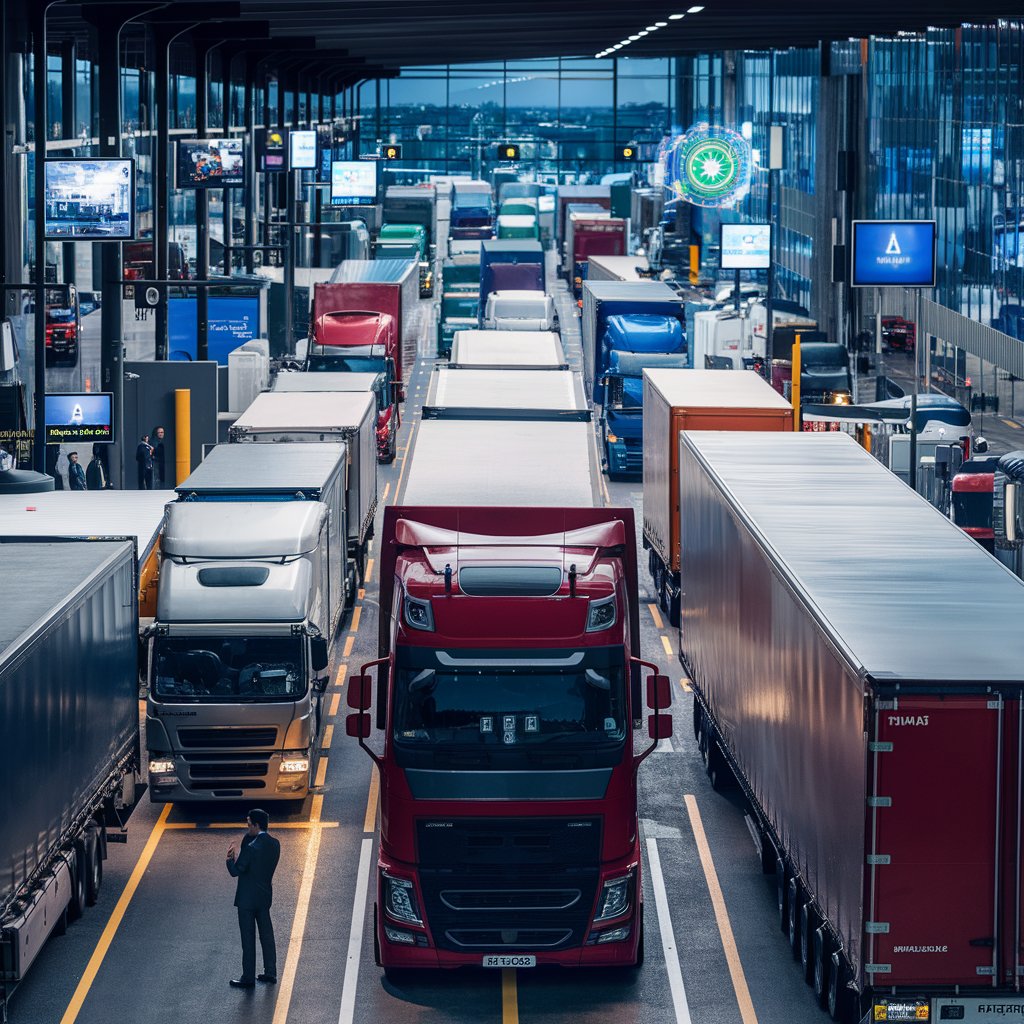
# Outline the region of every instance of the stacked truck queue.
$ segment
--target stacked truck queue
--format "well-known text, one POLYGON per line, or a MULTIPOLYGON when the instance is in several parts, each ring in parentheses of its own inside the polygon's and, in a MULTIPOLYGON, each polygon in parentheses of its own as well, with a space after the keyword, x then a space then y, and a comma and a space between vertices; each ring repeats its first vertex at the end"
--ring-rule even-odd
MULTIPOLYGON (((11 771, 0 808, 0 1004, 47 940, 96 901, 108 841, 123 841, 129 815, 146 788, 153 802, 304 801, 315 785, 325 716, 323 704, 340 628, 364 585, 371 542, 380 559, 378 656, 348 678, 346 731, 380 771, 381 820, 372 918, 376 961, 392 979, 408 968, 583 966, 635 968, 646 956, 638 766, 672 731, 670 677, 641 651, 640 604, 656 600, 677 632, 680 664, 692 695, 692 733, 711 785, 742 803, 793 954, 826 1013, 841 1022, 981 1019, 1024 1014, 1024 688, 1024 583, 842 430, 798 430, 799 412, 758 371, 756 309, 733 338, 731 314, 650 275, 611 188, 504 183, 496 199, 488 182, 437 178, 429 187, 388 189, 375 261, 346 260, 312 294, 307 351, 233 422, 228 436, 171 492, 82 494, 71 518, 55 494, 0 497, 0 604, 9 609, 0 636, 0 743, 11 771), (562 277, 582 333, 581 372, 560 329, 553 276, 562 277), (630 507, 611 507, 603 475, 643 479, 642 523, 630 507), (418 419, 402 415, 418 355, 433 363, 418 419), (377 465, 394 460, 404 441, 403 480, 389 505, 378 494, 377 465), (420 297, 434 292, 436 322, 423 348, 420 297), (144 732, 135 705, 140 679, 146 696, 144 732), (968 650, 951 641, 951 624, 973 639, 968 650)), ((816 327, 782 308, 775 323, 816 327)))

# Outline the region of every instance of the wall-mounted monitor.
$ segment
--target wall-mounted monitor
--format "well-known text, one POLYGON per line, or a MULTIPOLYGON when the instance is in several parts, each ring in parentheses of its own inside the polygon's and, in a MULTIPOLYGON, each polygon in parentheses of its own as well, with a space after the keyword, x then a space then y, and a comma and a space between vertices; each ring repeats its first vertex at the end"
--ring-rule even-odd
POLYGON ((333 157, 334 133, 334 126, 330 124, 322 124, 317 128, 318 138, 318 171, 317 180, 321 183, 330 183, 330 168, 333 157))
POLYGON ((46 394, 44 398, 45 444, 78 444, 109 443, 113 441, 112 422, 112 394, 102 393, 70 393, 46 394))
POLYGON ((296 130, 292 129, 289 135, 290 157, 290 170, 313 169, 317 168, 317 130, 296 130))
POLYGON ((902 220, 898 221, 852 221, 851 286, 856 287, 934 287, 936 270, 936 222, 923 220, 902 220))
POLYGON ((771 261, 771 226, 767 224, 747 224, 721 223, 720 266, 722 270, 746 270, 767 269, 771 261))
POLYGON ((255 147, 258 155, 259 169, 263 172, 285 172, 288 168, 288 128, 270 128, 257 131, 255 137, 255 147))
POLYGON ((331 204, 344 206, 359 205, 373 205, 376 201, 378 186, 378 163, 374 160, 358 160, 356 161, 333 161, 331 165, 331 204))
POLYGON ((240 187, 244 185, 244 144, 241 138, 179 140, 177 146, 177 171, 176 184, 178 188, 186 189, 240 187))
POLYGON ((50 240, 113 241, 129 240, 135 238, 135 167, 133 159, 53 159, 45 161, 45 235, 50 240))

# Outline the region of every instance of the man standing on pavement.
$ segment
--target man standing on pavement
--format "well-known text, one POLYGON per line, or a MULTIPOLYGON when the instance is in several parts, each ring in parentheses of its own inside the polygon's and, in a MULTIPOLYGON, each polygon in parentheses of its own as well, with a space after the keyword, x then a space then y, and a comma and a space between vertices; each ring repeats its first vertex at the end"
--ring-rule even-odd
POLYGON ((153 432, 153 458, 155 469, 155 477, 157 489, 164 489, 166 485, 166 452, 164 440, 165 436, 165 427, 156 425, 153 432))
POLYGON ((87 489, 85 472, 78 460, 78 452, 69 452, 68 459, 69 465, 68 472, 70 489, 73 491, 84 491, 87 489))
POLYGON ((138 473, 138 489, 152 490, 153 486, 154 449, 149 443, 149 434, 142 436, 136 452, 136 457, 138 473))
POLYGON ((254 988, 256 981, 274 985, 277 980, 276 947, 270 913, 272 902, 272 878, 280 857, 280 842, 268 834, 269 816, 263 809, 252 809, 247 816, 247 834, 242 840, 240 853, 232 843, 228 848, 226 865, 229 874, 238 879, 234 904, 237 908, 242 948, 242 975, 228 982, 233 988, 254 988), (255 974, 256 958, 255 943, 257 928, 261 945, 264 971, 260 975, 255 974))

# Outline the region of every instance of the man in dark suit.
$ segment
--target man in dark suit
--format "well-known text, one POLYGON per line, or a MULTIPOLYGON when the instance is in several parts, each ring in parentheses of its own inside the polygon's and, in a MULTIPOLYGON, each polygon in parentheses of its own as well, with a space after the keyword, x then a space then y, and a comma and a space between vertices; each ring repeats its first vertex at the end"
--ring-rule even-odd
POLYGON ((272 878, 280 857, 280 842, 268 834, 269 816, 263 809, 252 809, 247 816, 247 834, 242 840, 241 851, 237 853, 234 843, 229 846, 226 863, 229 874, 238 879, 234 904, 237 908, 242 948, 242 975, 237 979, 231 979, 230 986, 238 988, 254 988, 257 981, 273 985, 277 980, 276 948, 270 913, 272 902, 272 878), (256 956, 255 944, 257 927, 262 949, 264 973, 255 975, 256 956))

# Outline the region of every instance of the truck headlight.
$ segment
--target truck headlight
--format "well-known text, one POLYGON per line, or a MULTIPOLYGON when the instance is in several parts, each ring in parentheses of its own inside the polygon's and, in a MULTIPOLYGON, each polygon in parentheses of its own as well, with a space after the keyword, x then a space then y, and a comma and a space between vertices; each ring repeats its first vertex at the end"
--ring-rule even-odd
POLYGON ((423 923, 419 909, 413 884, 410 880, 395 877, 383 872, 383 900, 385 911, 393 919, 422 927, 423 923))
POLYGON ((596 940, 598 944, 613 942, 625 941, 629 938, 631 931, 631 926, 627 926, 619 928, 611 929, 599 934, 596 940))
POLYGON ((614 626, 616 619, 616 612, 615 595, 610 597, 590 602, 588 612, 586 631, 591 632, 604 630, 614 626))
POLYGON ((150 775, 173 774, 175 771, 175 765, 173 760, 169 758, 155 758, 150 760, 148 770, 150 775))
POLYGON ((406 596, 405 601, 405 615, 406 623, 412 628, 424 631, 434 631, 434 624, 431 606, 429 602, 406 596))
POLYGON ((606 436, 607 442, 613 444, 617 443, 619 439, 618 436, 611 432, 608 432, 606 436))
POLYGON ((597 912, 594 919, 595 923, 616 918, 627 912, 630 906, 630 894, 633 876, 631 872, 627 875, 605 881, 598 903, 597 912))
POLYGON ((309 757, 301 753, 287 753, 283 755, 280 767, 280 774, 304 773, 308 772, 310 763, 309 757))

